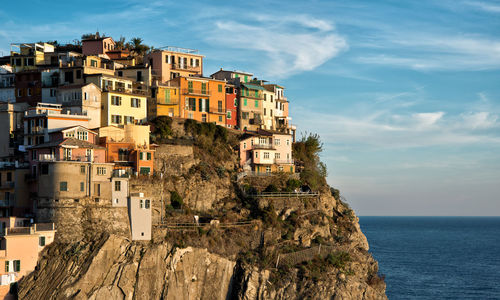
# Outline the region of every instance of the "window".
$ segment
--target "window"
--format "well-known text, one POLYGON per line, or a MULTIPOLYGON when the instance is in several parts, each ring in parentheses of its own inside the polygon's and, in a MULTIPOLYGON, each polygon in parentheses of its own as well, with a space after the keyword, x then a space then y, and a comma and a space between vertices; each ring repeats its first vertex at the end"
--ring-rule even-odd
POLYGON ((80 191, 83 192, 85 191, 85 186, 84 182, 80 182, 80 191))
POLYGON ((264 145, 262 144, 267 144, 267 139, 263 137, 259 138, 259 144, 264 145))
POLYGON ((140 108, 141 106, 141 100, 137 98, 131 98, 131 107, 140 108))
POLYGON ((32 95, 31 92, 31 88, 28 88, 27 91, 27 96, 31 96, 32 95))
POLYGON ((223 112, 223 110, 222 101, 218 101, 218 112, 221 112, 219 113, 223 112))
POLYGON ((71 160, 72 156, 72 149, 70 148, 64 148, 63 151, 63 159, 66 160, 71 160))
POLYGON ((5 271, 6 273, 10 272, 9 267, 10 261, 6 260, 5 263, 5 271))
POLYGON ((140 160, 144 160, 144 152, 140 152, 139 155, 140 160))
POLYGON ((50 97, 55 97, 56 95, 56 89, 50 89, 50 97))
POLYGON ((47 164, 41 164, 40 167, 40 171, 42 175, 46 175, 49 174, 49 165, 47 164))
POLYGON ((234 106, 237 107, 238 105, 238 99, 234 99, 234 106))
POLYGON ((97 67, 97 63, 98 64, 96 60, 91 60, 90 62, 92 67, 97 67))
POLYGON ((18 91, 17 96, 20 97, 22 96, 22 89, 18 89, 18 91))
POLYGON ((111 123, 120 124, 122 123, 122 116, 116 115, 112 115, 111 118, 111 123))
POLYGON ((85 165, 81 165, 80 168, 80 172, 81 174, 85 174, 86 173, 86 169, 85 165))
POLYGON ((280 159, 280 153, 275 153, 275 159, 280 159))
POLYGON ((202 122, 207 122, 207 115, 206 114, 202 114, 202 122))
POLYGON ((248 76, 245 75, 244 78, 244 82, 248 82, 248 76))
POLYGON ((106 168, 104 167, 97 167, 97 175, 106 175, 106 168))
POLYGON ((140 170, 140 174, 143 175, 149 175, 150 173, 150 168, 148 167, 141 167, 140 170))
POLYGON ((219 84, 218 87, 218 92, 222 92, 222 84, 219 84))
POLYGON ((221 116, 219 116, 219 122, 223 122, 223 117, 221 116))
MULTIPOLYGON (((94 184, 94 193, 96 196, 100 196, 100 184, 94 184)), ((97 198, 94 200, 97 202, 100 200, 97 198)))
POLYGON ((124 118, 125 124, 134 124, 135 122, 135 120, 133 116, 125 116, 124 118))
POLYGON ((243 149, 246 149, 246 143, 247 142, 243 143, 243 149))
POLYGON ((259 107, 259 103, 258 100, 255 100, 255 107, 258 108, 259 107))
POLYGON ((81 79, 82 77, 82 71, 80 70, 76 70, 76 77, 77 79, 81 79))
POLYGON ((258 152, 255 152, 255 158, 258 158, 258 152))
POLYGON ((21 263, 20 260, 16 260, 12 261, 14 262, 14 272, 20 272, 21 263))
POLYGON ((243 105, 246 106, 247 106, 247 99, 243 99, 243 105))
POLYGON ((151 160, 151 154, 149 151, 147 154, 146 152, 147 158, 148 161, 151 160))
POLYGON ((189 98, 188 101, 189 102, 188 105, 189 105, 188 110, 193 111, 197 110, 196 109, 196 99, 194 98, 189 98))
POLYGON ((270 155, 269 152, 264 152, 264 159, 269 159, 270 155))
POLYGON ((275 139, 275 145, 280 145, 280 139, 275 139))
POLYGON ((60 181, 60 191, 68 191, 67 181, 66 183, 66 181, 62 181, 61 183, 60 181))
POLYGON ((264 101, 268 100, 267 99, 267 94, 264 94, 264 101))
POLYGON ((118 71, 118 75, 119 77, 123 77, 123 71, 118 71))
POLYGON ((115 185, 114 187, 115 191, 121 191, 121 181, 115 181, 115 185))
POLYGON ((273 95, 270 95, 270 99, 272 103, 273 101, 273 95))
POLYGON ((116 106, 120 106, 121 104, 121 100, 122 100, 120 96, 111 96, 111 104, 116 106))
POLYGON ((271 173, 271 168, 272 167, 268 166, 266 168, 266 173, 271 173))
POLYGON ((150 200, 146 199, 145 202, 145 208, 148 209, 150 208, 150 200))
POLYGON ((191 93, 193 92, 193 83, 192 81, 188 81, 188 92, 191 93))
POLYGON ((242 119, 246 119, 245 120, 249 118, 249 112, 242 112, 242 119))
POLYGON ((84 92, 84 100, 88 100, 88 93, 86 92, 84 92))
POLYGON ((201 92, 202 94, 206 94, 206 83, 202 83, 201 86, 201 92))
POLYGON ((88 132, 86 131, 77 131, 77 139, 87 141, 88 139, 88 132))
POLYGON ((290 144, 288 138, 287 141, 287 146, 291 145, 290 144))
POLYGON ((265 107, 263 113, 264 111, 264 115, 266 115, 266 109, 265 107))
POLYGON ((231 111, 227 111, 227 119, 231 119, 231 111))
POLYGON ((144 205, 144 202, 141 198, 140 203, 140 208, 142 209, 144 205))

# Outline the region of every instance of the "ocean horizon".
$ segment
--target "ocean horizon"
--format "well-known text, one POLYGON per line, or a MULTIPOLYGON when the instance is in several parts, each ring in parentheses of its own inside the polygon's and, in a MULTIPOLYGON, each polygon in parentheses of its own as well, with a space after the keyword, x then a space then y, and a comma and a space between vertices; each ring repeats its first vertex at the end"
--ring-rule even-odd
POLYGON ((370 246, 370 251, 379 264, 379 273, 385 276, 387 287, 386 293, 389 299, 500 299, 500 259, 498 255, 500 251, 500 217, 496 216, 360 216, 360 226, 367 238, 370 246))

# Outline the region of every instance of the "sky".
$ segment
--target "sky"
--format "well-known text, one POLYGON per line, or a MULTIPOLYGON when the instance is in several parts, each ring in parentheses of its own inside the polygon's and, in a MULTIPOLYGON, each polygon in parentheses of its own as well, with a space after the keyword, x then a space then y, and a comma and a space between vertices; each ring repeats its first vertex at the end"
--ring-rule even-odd
POLYGON ((82 34, 98 31, 116 39, 142 37, 145 43, 156 47, 173 46, 197 49, 205 56, 204 75, 208 76, 220 68, 253 72, 256 77, 285 86, 293 123, 298 127, 297 138, 309 133, 318 133, 324 144, 322 158, 328 168, 328 183, 338 189, 358 215, 475 215, 500 215, 500 197, 497 191, 500 179, 500 1, 466 0, 295 1, 146 1, 122 0, 118 1, 30 1, 21 10, 15 1, 6 1, 0 9, 0 55, 9 55, 10 43, 52 40, 67 43, 80 38, 82 34))

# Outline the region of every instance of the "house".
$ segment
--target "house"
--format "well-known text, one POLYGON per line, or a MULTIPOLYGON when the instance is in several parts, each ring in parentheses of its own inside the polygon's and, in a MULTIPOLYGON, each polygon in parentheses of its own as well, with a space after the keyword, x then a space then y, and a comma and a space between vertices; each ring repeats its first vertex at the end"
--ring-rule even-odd
POLYGON ((121 77, 132 80, 136 82, 147 86, 151 86, 152 82, 152 78, 151 67, 148 65, 139 65, 135 66, 129 66, 123 67, 119 69, 116 69, 115 74, 116 76, 121 77))
POLYGON ((197 50, 175 47, 166 47, 159 50, 155 50, 144 56, 144 62, 149 64, 152 69, 152 74, 155 79, 162 83, 164 83, 179 76, 183 76, 187 77, 192 76, 202 76, 203 72, 203 60, 204 56, 200 55, 197 50))
POLYGON ((156 81, 150 89, 150 95, 148 98, 148 119, 152 120, 160 116, 179 117, 181 116, 180 96, 180 92, 179 87, 168 85, 170 84, 163 84, 156 81))
POLYGON ((0 103, 0 159, 5 161, 14 159, 16 154, 18 154, 19 145, 24 145, 23 136, 23 120, 25 112, 29 106, 27 103, 0 103))
POLYGON ((274 124, 275 130, 289 133, 293 135, 295 141, 295 133, 296 129, 294 125, 292 125, 291 120, 288 109, 289 103, 287 99, 284 95, 284 87, 276 84, 264 84, 265 90, 274 93, 274 124))
POLYGON ((115 46, 116 44, 114 40, 110 37, 100 37, 98 32, 92 37, 82 40, 82 55, 105 55, 109 51, 115 50, 115 46))
POLYGON ((0 218, 0 290, 0 297, 3 299, 8 292, 8 288, 2 288, 8 286, 34 270, 37 264, 39 254, 45 247, 54 241, 56 230, 53 223, 37 223, 33 224, 31 219, 11 217, 0 218))
POLYGON ((0 102, 8 102, 10 103, 15 102, 16 97, 15 96, 15 75, 12 71, 12 67, 9 65, 0 65, 0 102))
POLYGON ((93 83, 88 83, 86 84, 82 84, 68 85, 59 87, 57 97, 57 103, 62 105, 64 111, 69 111, 70 114, 79 115, 84 115, 90 118, 88 124, 89 128, 97 128, 101 126, 101 89, 93 83))
POLYGON ((54 53, 55 46, 47 43, 20 43, 18 44, 11 44, 10 59, 10 64, 13 68, 14 72, 17 72, 27 70, 34 70, 38 67, 36 66, 45 64, 45 53, 54 53))
POLYGON ((62 112, 62 106, 58 104, 38 103, 35 107, 30 108, 25 112, 24 119, 24 146, 29 148, 29 147, 44 143, 49 141, 49 134, 68 127, 80 125, 88 129, 90 117, 83 115, 79 115, 62 112))
POLYGON ((171 85, 179 87, 180 97, 180 102, 181 118, 192 119, 202 122, 208 122, 216 124, 216 125, 225 126, 226 111, 225 88, 225 81, 210 78, 193 76, 189 77, 182 76, 174 78, 170 81, 171 85))
POLYGON ((151 200, 144 197, 143 193, 133 193, 129 198, 129 203, 128 203, 130 223, 131 232, 131 236, 132 240, 150 240, 151 238, 152 217, 151 208, 151 200))
POLYGON ((33 206, 29 198, 29 192, 28 187, 25 182, 26 175, 29 174, 29 167, 18 163, 4 162, 0 162, 0 217, 6 217, 15 215, 19 216, 24 215, 32 215, 33 211, 33 206))
POLYGON ((237 111, 238 105, 238 90, 235 85, 231 84, 226 84, 225 104, 226 106, 226 127, 229 128, 237 129, 238 127, 238 118, 237 120, 238 114, 238 109, 237 111))
POLYGON ((99 128, 99 141, 100 145, 106 148, 106 162, 110 163, 114 163, 114 172, 124 176, 132 174, 143 175, 149 175, 153 174, 154 168, 154 149, 149 143, 149 137, 150 129, 149 125, 140 125, 128 124, 120 128, 113 126, 108 126, 99 128))
POLYGON ((240 166, 246 171, 252 171, 256 173, 263 173, 280 172, 293 173, 295 172, 294 161, 292 155, 292 149, 293 137, 289 134, 279 132, 263 130, 259 130, 257 133, 248 135, 247 137, 240 141, 239 149, 240 161, 240 166))
POLYGON ((37 103, 42 102, 42 87, 41 72, 37 70, 27 71, 17 72, 15 75, 15 84, 16 102, 23 102, 27 103, 31 106, 35 106, 37 103))
POLYGON ((86 81, 97 85, 101 90, 101 126, 122 126, 125 124, 144 124, 147 120, 147 92, 145 86, 137 84, 131 80, 112 75, 100 74, 86 75, 86 81))

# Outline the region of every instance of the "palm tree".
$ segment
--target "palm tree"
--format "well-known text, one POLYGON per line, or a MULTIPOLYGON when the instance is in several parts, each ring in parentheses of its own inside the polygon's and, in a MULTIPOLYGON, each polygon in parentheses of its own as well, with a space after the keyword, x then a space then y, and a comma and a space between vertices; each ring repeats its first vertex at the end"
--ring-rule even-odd
POLYGON ((123 50, 125 46, 125 39, 126 41, 125 37, 121 36, 120 35, 120 39, 117 41, 116 42, 116 46, 115 44, 116 49, 121 50, 123 50))

